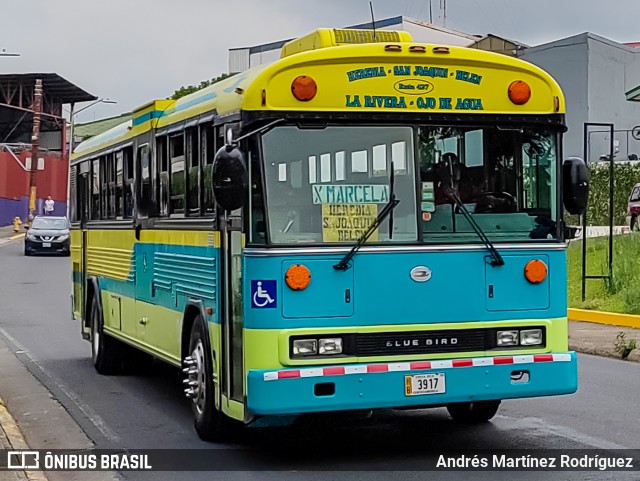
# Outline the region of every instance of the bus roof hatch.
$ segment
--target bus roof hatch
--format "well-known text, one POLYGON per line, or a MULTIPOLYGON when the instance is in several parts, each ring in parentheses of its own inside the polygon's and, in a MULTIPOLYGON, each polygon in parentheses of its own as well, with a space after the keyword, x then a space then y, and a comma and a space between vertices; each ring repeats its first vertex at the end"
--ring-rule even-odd
POLYGON ((281 59, 302 52, 347 44, 357 44, 381 42, 412 42, 412 36, 407 32, 403 31, 375 30, 341 29, 337 29, 321 28, 307 35, 290 41, 283 46, 281 54, 281 59))

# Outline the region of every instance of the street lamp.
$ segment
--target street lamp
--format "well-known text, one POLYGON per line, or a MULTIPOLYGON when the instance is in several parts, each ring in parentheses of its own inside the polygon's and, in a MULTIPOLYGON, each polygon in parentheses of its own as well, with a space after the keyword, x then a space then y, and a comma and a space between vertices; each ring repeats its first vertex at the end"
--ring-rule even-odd
POLYGON ((6 52, 6 49, 2 49, 2 51, 0 51, 0 57, 18 57, 21 55, 18 53, 14 53, 6 52))

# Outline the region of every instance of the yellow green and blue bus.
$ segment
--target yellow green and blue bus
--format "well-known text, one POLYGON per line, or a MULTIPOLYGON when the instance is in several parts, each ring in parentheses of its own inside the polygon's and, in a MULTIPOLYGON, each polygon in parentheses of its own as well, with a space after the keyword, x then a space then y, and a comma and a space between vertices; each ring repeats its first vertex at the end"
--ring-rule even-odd
POLYGON ((577 355, 568 349, 566 241, 575 232, 563 223, 563 207, 573 214, 583 211, 588 185, 581 159, 561 160, 565 102, 558 84, 541 68, 508 56, 471 49, 416 43, 407 32, 321 29, 283 45, 280 60, 235 75, 178 100, 154 100, 135 110, 128 121, 77 146, 71 165, 73 313, 91 347, 94 366, 100 374, 114 374, 155 357, 182 369, 185 395, 191 400, 196 430, 203 439, 223 439, 230 427, 286 415, 415 407, 445 406, 454 420, 467 423, 491 420, 502 400, 575 393, 577 386, 577 355))

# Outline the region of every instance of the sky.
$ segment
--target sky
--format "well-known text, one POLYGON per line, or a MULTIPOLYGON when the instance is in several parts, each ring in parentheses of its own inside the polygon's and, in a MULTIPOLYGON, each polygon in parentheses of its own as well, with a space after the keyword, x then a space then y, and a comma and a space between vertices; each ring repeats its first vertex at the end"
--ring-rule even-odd
MULTIPOLYGON (((0 0, 0 51, 20 53, 20 57, 0 57, 0 73, 49 72, 58 74, 95 96, 115 100, 116 104, 97 104, 78 114, 76 122, 88 121, 128 112, 153 99, 168 98, 179 86, 195 84, 228 71, 228 49, 256 45, 303 35, 319 27, 341 27, 370 21, 369 0, 107 0, 0 0)), ((446 27, 474 34, 491 33, 531 45, 535 45, 588 31, 621 42, 640 41, 640 2, 633 0, 430 0, 372 0, 376 20, 402 15, 429 21, 431 8, 433 23, 443 25, 442 2, 446 1, 446 27)), ((87 105, 79 104, 77 110, 87 105)))

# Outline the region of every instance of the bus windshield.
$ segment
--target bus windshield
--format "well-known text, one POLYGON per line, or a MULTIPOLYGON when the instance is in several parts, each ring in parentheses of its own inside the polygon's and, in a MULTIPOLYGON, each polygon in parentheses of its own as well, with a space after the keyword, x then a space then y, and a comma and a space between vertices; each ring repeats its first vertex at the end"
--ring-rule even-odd
POLYGON ((303 243, 354 243, 358 241, 389 202, 393 188, 398 204, 392 213, 369 238, 367 242, 417 242, 418 236, 415 195, 414 132, 413 127, 391 126, 364 127, 354 126, 331 126, 323 128, 298 128, 291 125, 276 128, 262 136, 262 143, 265 169, 269 232, 272 243, 280 244, 303 243), (391 183, 391 168, 394 172, 393 187, 391 183), (393 225, 393 232, 389 231, 389 225, 393 225))
POLYGON ((538 128, 520 128, 492 126, 476 127, 439 127, 425 126, 418 129, 418 149, 420 157, 421 209, 423 238, 425 242, 473 242, 477 234, 454 201, 454 195, 458 198, 487 237, 493 241, 521 241, 553 238, 557 236, 556 220, 557 144, 557 133, 538 128))
POLYGON ((478 243, 483 241, 453 199, 459 199, 485 235, 493 242, 531 241, 557 238, 557 131, 536 127, 466 126, 375 126, 277 127, 261 136, 265 176, 267 218, 271 243, 277 244, 299 244, 356 243, 389 201, 392 190, 400 204, 366 242, 371 243, 478 243))

